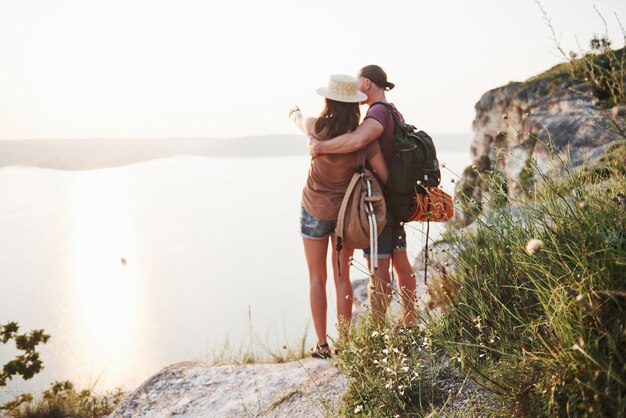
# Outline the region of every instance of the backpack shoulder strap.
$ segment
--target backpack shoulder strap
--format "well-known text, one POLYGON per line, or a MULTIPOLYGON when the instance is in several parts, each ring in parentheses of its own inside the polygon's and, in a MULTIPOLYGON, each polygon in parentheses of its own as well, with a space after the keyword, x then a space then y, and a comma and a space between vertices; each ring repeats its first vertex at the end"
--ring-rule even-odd
POLYGON ((390 103, 384 102, 374 102, 370 107, 370 108, 378 104, 382 105, 386 108, 387 108, 390 114, 391 114, 394 121, 396 125, 401 125, 400 121, 399 121, 394 108, 390 103))
POLYGON ((347 207, 351 196, 360 178, 360 174, 357 172, 355 172, 352 177, 344 196, 339 210, 336 227, 337 247, 338 252, 343 246, 344 228, 347 207))
POLYGON ((344 231, 345 217, 347 206, 354 189, 356 187, 357 183, 361 177, 361 172, 365 167, 366 153, 366 149, 364 148, 357 152, 357 165, 355 171, 344 195, 340 208, 337 220, 336 230, 337 242, 337 249, 339 250, 342 245, 343 235, 344 231))

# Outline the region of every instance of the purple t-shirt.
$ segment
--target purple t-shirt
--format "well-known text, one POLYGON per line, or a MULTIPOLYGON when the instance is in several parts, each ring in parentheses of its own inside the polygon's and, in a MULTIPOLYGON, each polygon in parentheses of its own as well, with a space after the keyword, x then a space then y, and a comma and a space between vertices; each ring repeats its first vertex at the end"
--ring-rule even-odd
MULTIPOLYGON (((391 164, 393 153, 393 145, 392 143, 395 125, 393 117, 389 108, 382 104, 373 104, 368 110, 364 119, 372 118, 379 122, 383 126, 384 130, 380 137, 378 138, 382 151, 383 155, 388 166, 391 164)), ((396 116, 399 120, 400 123, 404 124, 405 122, 403 117, 393 104, 390 103, 396 116)))

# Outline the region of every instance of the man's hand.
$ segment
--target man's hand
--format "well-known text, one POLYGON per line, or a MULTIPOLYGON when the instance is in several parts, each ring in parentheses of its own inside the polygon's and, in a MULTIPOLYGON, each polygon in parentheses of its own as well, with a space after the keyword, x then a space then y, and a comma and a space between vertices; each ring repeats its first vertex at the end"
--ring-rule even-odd
POLYGON ((321 155, 320 148, 320 141, 311 136, 309 136, 309 154, 310 154, 312 158, 314 158, 320 155, 321 155))

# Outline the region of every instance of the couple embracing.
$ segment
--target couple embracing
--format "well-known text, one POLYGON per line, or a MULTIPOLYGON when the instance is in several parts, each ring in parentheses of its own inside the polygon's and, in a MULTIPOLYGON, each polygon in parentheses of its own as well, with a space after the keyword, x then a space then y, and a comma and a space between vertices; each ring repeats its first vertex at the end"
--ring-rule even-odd
MULTIPOLYGON (((307 180, 302 193, 301 232, 309 273, 311 310, 318 343, 311 356, 318 358, 327 358, 331 356, 326 333, 326 317, 327 305, 326 290, 327 268, 326 263, 329 239, 334 249, 336 244, 335 229, 341 203, 357 165, 356 153, 365 148, 367 163, 384 188, 393 154, 392 142, 396 117, 402 124, 405 120, 395 107, 386 100, 385 92, 394 88, 394 84, 388 82, 386 73, 378 65, 368 65, 360 70, 356 78, 346 75, 332 75, 327 86, 316 90, 325 100, 323 110, 317 118, 305 118, 297 107, 290 111, 289 115, 296 125, 310 137, 310 152, 312 157, 307 180), (370 106, 361 124, 359 104, 370 106)), ((381 324, 391 298, 390 267, 394 271, 402 297, 403 319, 405 326, 412 327, 416 325, 414 306, 416 285, 414 272, 406 254, 406 235, 403 225, 390 217, 378 238, 378 269, 370 269, 369 300, 374 320, 381 324)), ((349 262, 354 250, 346 247, 339 253, 332 251, 332 256, 340 339, 346 339, 352 316, 353 294, 349 271, 349 262)), ((369 249, 364 249, 364 254, 370 265, 369 249)))

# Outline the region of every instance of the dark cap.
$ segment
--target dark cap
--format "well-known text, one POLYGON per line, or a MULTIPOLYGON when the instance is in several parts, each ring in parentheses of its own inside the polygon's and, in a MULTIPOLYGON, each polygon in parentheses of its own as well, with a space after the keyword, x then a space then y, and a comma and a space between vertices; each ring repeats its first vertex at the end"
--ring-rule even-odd
POLYGON ((387 81, 387 76, 384 70, 380 66, 376 65, 369 65, 362 68, 359 72, 358 77, 364 77, 368 79, 378 86, 388 91, 394 88, 395 86, 394 84, 387 81))

